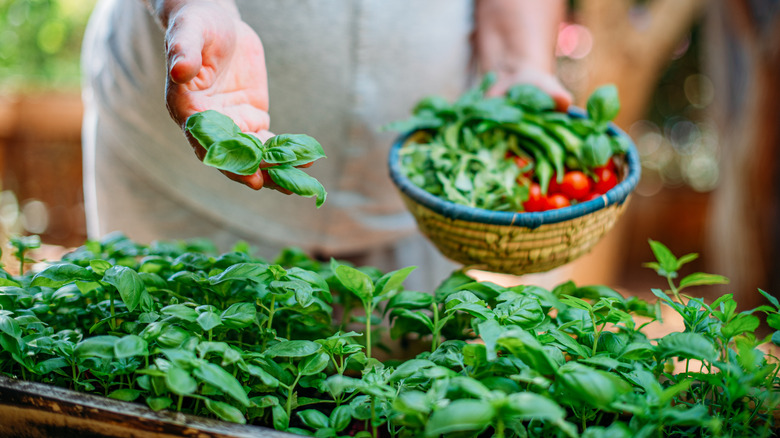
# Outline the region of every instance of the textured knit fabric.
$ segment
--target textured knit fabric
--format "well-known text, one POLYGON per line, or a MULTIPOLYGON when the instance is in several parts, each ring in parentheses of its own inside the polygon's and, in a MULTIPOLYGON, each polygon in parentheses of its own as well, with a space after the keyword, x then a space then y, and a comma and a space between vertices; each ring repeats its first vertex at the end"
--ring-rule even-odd
POLYGON ((413 219, 405 209, 387 174, 387 151, 397 133, 381 131, 383 124, 407 117, 416 100, 434 93, 454 100, 469 84, 473 6, 471 0, 255 0, 237 1, 243 18, 259 33, 266 53, 270 98, 271 130, 276 133, 305 133, 319 140, 328 156, 306 171, 321 181, 329 193, 325 206, 316 210, 313 199, 285 195, 269 190, 254 191, 228 179, 221 173, 200 163, 164 106, 165 63, 162 32, 139 0, 100 0, 89 23, 83 49, 84 98, 85 104, 84 139, 85 199, 91 238, 118 230, 139 241, 201 237, 211 238, 223 248, 240 239, 263 247, 266 255, 291 244, 312 252, 335 255, 366 254, 378 248, 402 265, 418 264, 424 269, 451 270, 455 265, 445 262, 416 231, 413 219))

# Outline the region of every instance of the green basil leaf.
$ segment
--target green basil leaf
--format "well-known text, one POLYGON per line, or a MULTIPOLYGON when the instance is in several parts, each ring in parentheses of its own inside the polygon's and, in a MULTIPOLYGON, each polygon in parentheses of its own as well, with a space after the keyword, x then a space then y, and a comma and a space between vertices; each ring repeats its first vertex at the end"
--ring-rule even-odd
POLYGON ((203 163, 211 167, 241 175, 250 175, 256 173, 262 160, 262 152, 247 134, 243 134, 233 138, 221 140, 211 145, 203 159, 203 163))
POLYGON ((248 327, 255 322, 257 315, 257 310, 254 303, 241 302, 233 304, 221 313, 221 322, 227 327, 236 329, 248 327))
POLYGON ((266 349, 264 353, 268 357, 304 357, 316 353, 321 348, 320 344, 311 341, 303 340, 292 340, 277 343, 266 349))
POLYGON ((740 334, 748 332, 752 333, 760 326, 760 322, 759 318, 753 315, 743 314, 739 314, 721 328, 721 333, 725 339, 729 339, 740 334))
POLYGON ((107 397, 114 399, 123 401, 132 402, 136 400, 142 393, 142 391, 126 388, 123 388, 112 391, 107 397))
POLYGON ((444 97, 437 95, 433 95, 422 98, 415 106, 412 111, 413 114, 418 115, 422 113, 431 113, 435 114, 444 113, 452 113, 452 104, 444 97))
POLYGON ((154 411, 158 411, 166 409, 173 403, 171 398, 167 397, 148 397, 146 400, 148 406, 154 411))
POLYGON ((113 265, 109 262, 101 259, 90 260, 90 266, 96 275, 103 276, 106 270, 107 270, 113 265))
POLYGON ((559 368, 556 383, 561 385, 566 394, 574 399, 591 406, 601 409, 611 410, 611 404, 616 401, 621 394, 630 391, 630 386, 616 375, 575 362, 569 362, 559 368))
POLYGON ((294 152, 289 148, 285 147, 273 147, 266 149, 263 153, 262 160, 270 164, 285 164, 294 162, 296 160, 296 156, 294 152))
POLYGON ((479 435, 479 433, 490 425, 496 413, 494 408, 489 402, 485 401, 470 399, 458 399, 440 409, 436 410, 429 419, 425 429, 425 437, 438 437, 445 434, 453 432, 475 432, 473 436, 479 435))
POLYGON ((581 155, 583 164, 588 167, 596 167, 605 165, 612 155, 612 151, 610 141, 608 135, 604 133, 595 133, 587 136, 582 144, 581 155))
POLYGON ((189 322, 193 322, 197 320, 198 316, 198 312, 191 307, 181 304, 174 304, 162 308, 159 312, 165 315, 173 316, 179 319, 189 322))
POLYGON ((693 273, 681 279, 679 285, 679 289, 682 289, 686 287, 704 285, 727 284, 729 283, 729 279, 723 276, 714 274, 700 273, 693 273))
POLYGON ((226 371, 219 365, 208 362, 204 362, 194 369, 193 374, 199 379, 221 390, 244 406, 249 406, 250 402, 240 382, 231 374, 226 371))
POLYGON ((348 427, 352 421, 351 411, 350 407, 345 405, 341 405, 336 407, 330 414, 329 424, 336 432, 340 432, 348 427))
POLYGON ((518 84, 511 87, 507 92, 507 98, 514 103, 531 112, 544 112, 554 110, 556 106, 555 102, 551 96, 535 85, 529 84, 518 84))
POLYGON ((530 392, 509 394, 507 405, 512 412, 513 416, 524 421, 527 420, 538 419, 556 422, 564 419, 566 414, 565 410, 555 402, 541 395, 530 392))
POLYGON ((464 364, 475 369, 488 364, 487 350, 485 345, 481 344, 468 344, 463 347, 462 352, 464 359, 464 364))
POLYGON ((596 89, 589 97, 586 106, 588 116, 597 124, 605 124, 613 120, 617 115, 620 109, 620 104, 617 87, 613 84, 607 84, 596 89))
POLYGON ((286 411, 284 407, 280 405, 273 405, 271 409, 272 415, 272 422, 275 429, 283 431, 288 429, 290 420, 289 416, 286 411))
POLYGON ((533 369, 543 375, 548 375, 555 374, 558 365, 548 354, 542 345, 534 336, 522 329, 512 329, 501 334, 497 340, 497 345, 502 346, 533 369))
POLYGON ((767 324, 772 328, 776 330, 780 330, 780 314, 776 313, 772 313, 774 314, 768 314, 766 320, 767 324))
POLYGON ((211 311, 207 311, 202 313, 198 316, 196 320, 198 324, 204 331, 208 331, 222 324, 221 317, 216 313, 211 311))
POLYGON ((668 274, 675 274, 678 267, 678 260, 670 250, 663 243, 650 239, 649 244, 654 255, 659 265, 657 270, 660 276, 665 276, 668 274))
POLYGON ((1 331, 15 338, 20 338, 22 333, 21 329, 19 325, 15 319, 8 315, 4 315, 0 314, 0 331, 1 331))
POLYGON ((479 399, 487 399, 490 395, 490 390, 480 381, 474 378, 466 376, 457 376, 450 379, 448 383, 448 394, 451 393, 458 394, 462 397, 471 397, 479 399))
POLYGON ((312 287, 324 292, 330 292, 329 286, 326 280, 318 273, 296 267, 291 268, 286 270, 289 277, 303 281, 311 285, 312 287))
POLYGON ((62 263, 49 266, 34 276, 31 283, 33 287, 38 286, 45 287, 58 288, 67 283, 78 280, 87 281, 95 280, 95 275, 87 269, 77 265, 69 263, 62 263))
POLYGON ((424 369, 436 366, 435 362, 425 359, 410 359, 399 365, 393 372, 388 379, 388 382, 394 383, 407 378, 424 369))
POLYGON ((114 346, 119 339, 117 336, 104 335, 102 336, 96 336, 84 339, 76 345, 74 352, 75 356, 80 358, 91 357, 96 357, 108 359, 112 359, 115 357, 114 346))
POLYGON ((252 364, 247 364, 247 369, 250 375, 257 377, 261 380, 263 384, 269 387, 274 388, 278 387, 280 381, 260 367, 252 364))
POLYGON ((427 416, 430 412, 432 407, 426 393, 416 390, 407 390, 398 395, 393 403, 393 408, 398 411, 405 414, 416 415, 421 413, 427 416))
POLYGON ((163 328, 160 334, 156 339, 157 343, 166 348, 175 348, 180 346, 190 337, 190 333, 181 327, 173 325, 168 325, 163 328))
POLYGON ((64 358, 60 357, 56 357, 48 359, 36 364, 34 369, 37 374, 42 375, 46 375, 54 371, 65 367, 71 365, 64 358))
POLYGON ((303 423, 308 427, 315 430, 320 429, 326 429, 329 425, 329 418, 323 413, 315 409, 309 409, 301 411, 297 413, 303 423))
POLYGON ((330 358, 326 352, 320 352, 319 353, 312 355, 301 361, 298 365, 299 374, 305 376, 315 375, 323 371, 327 366, 329 364, 330 358))
POLYGON ((400 320, 407 319, 412 320, 421 325, 427 328, 429 332, 434 333, 434 328, 433 323, 429 317, 423 313, 419 311, 413 311, 403 308, 397 308, 392 311, 390 315, 390 320, 395 322, 399 324, 400 320))
POLYGON ((320 207, 325 201, 327 194, 324 188, 318 180, 310 176, 303 171, 288 164, 266 168, 273 182, 281 187, 301 196, 308 197, 316 197, 316 206, 320 207))
POLYGON ((165 381, 166 387, 172 392, 178 395, 187 395, 192 394, 197 390, 198 385, 195 379, 185 370, 177 366, 172 366, 166 371, 165 381))
POLYGON ((267 150, 285 149, 291 151, 295 158, 289 161, 281 161, 278 163, 285 163, 292 166, 298 166, 310 163, 318 159, 326 157, 323 149, 319 142, 310 136, 303 134, 282 134, 269 138, 264 145, 267 150))
POLYGON ((362 390, 368 385, 362 380, 347 376, 338 374, 334 374, 326 379, 323 386, 335 397, 338 397, 345 393, 351 393, 357 390, 362 390))
POLYGON ((348 290, 353 293, 365 302, 372 299, 374 294, 374 285, 371 277, 357 269, 344 265, 339 264, 333 259, 331 266, 333 272, 340 283, 348 290))
POLYGON ((196 139, 206 150, 216 142, 232 138, 241 133, 240 129, 230 117, 214 110, 207 110, 191 115, 187 120, 185 126, 186 131, 196 139))
POLYGON ((403 308, 412 310, 414 309, 429 308, 433 303, 433 297, 431 294, 417 291, 402 291, 390 298, 386 307, 386 310, 393 308, 403 308))
POLYGON ((106 271, 103 277, 104 281, 114 286, 118 291, 122 299, 129 311, 133 311, 140 303, 145 287, 143 281, 138 273, 132 269, 124 266, 112 266, 112 267, 106 271))
POLYGON ((262 281, 263 275, 268 271, 268 265, 260 263, 237 263, 230 266, 222 272, 216 275, 209 277, 208 280, 211 285, 215 285, 227 281, 247 280, 262 281))
POLYGON ((401 288, 403 282, 416 267, 411 266, 390 272, 384 275, 377 280, 375 289, 377 295, 383 295, 401 288))
POLYGON ((223 420, 235 423, 242 424, 246 424, 246 419, 241 411, 237 408, 227 403, 205 398, 205 404, 207 409, 223 420))
POLYGON ((662 358, 671 357, 678 357, 702 360, 711 362, 717 360, 718 354, 713 343, 706 337, 698 333, 680 332, 675 332, 665 336, 658 341, 657 350, 662 358))
POLYGON ((114 345, 114 356, 119 359, 137 356, 148 355, 148 349, 147 342, 139 336, 133 335, 126 335, 119 339, 114 345))

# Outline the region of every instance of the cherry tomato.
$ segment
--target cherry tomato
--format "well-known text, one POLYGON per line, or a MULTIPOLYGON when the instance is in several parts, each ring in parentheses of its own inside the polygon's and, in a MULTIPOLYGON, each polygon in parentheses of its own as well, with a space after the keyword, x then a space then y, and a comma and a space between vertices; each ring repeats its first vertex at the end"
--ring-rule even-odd
POLYGON ((537 183, 532 183, 529 187, 529 196, 527 200, 523 203, 523 207, 525 211, 529 212, 533 212, 544 211, 547 207, 548 203, 547 201, 547 197, 541 193, 541 186, 537 183))
POLYGON ((512 157, 516 164, 518 168, 522 169, 528 166, 531 162, 530 160, 525 157, 522 157, 516 155, 512 157))
POLYGON ((604 167, 609 169, 613 171, 616 171, 616 166, 614 158, 611 157, 611 158, 602 166, 599 167, 604 167))
POLYGON ((562 185, 557 182, 557 174, 553 173, 552 177, 549 182, 547 194, 548 196, 552 194, 559 193, 561 193, 561 186, 562 185))
POLYGON ((586 202, 591 200, 596 199, 602 196, 602 194, 596 192, 592 192, 585 197, 579 200, 579 202, 586 202))
POLYGON ((575 171, 566 172, 564 175, 563 180, 560 186, 560 191, 567 197, 572 200, 579 200, 587 196, 591 191, 591 179, 581 171, 575 171))
POLYGON ((610 169, 609 166, 601 166, 603 167, 594 168, 595 179, 595 183, 593 188, 594 192, 603 194, 617 185, 618 181, 615 171, 610 169))
POLYGON ((530 158, 515 155, 512 157, 517 167, 522 171, 524 176, 530 178, 533 172, 532 166, 533 162, 530 158))
POLYGON ((550 210, 565 207, 570 205, 570 201, 566 196, 561 193, 557 193, 551 195, 547 197, 547 209, 550 210))

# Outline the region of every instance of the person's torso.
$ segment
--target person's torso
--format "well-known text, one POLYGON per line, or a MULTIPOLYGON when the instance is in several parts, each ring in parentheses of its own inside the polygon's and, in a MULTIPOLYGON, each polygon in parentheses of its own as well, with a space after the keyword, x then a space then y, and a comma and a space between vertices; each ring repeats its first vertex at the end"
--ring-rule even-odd
POLYGON ((275 241, 334 252, 347 251, 394 240, 414 226, 412 217, 406 212, 387 174, 387 150, 397 133, 384 132, 379 128, 392 121, 408 117, 414 104, 425 95, 437 94, 454 100, 468 85, 473 19, 472 0, 238 0, 243 19, 258 32, 265 49, 269 83, 271 130, 276 133, 305 133, 319 140, 328 156, 306 171, 321 181, 329 193, 325 206, 316 210, 312 199, 248 190, 198 162, 177 126, 169 119, 164 102, 164 77, 163 34, 138 0, 104 0, 100 25, 89 43, 94 59, 85 61, 85 72, 99 102, 117 115, 116 129, 129 140, 122 151, 142 172, 193 207, 238 228, 275 241))

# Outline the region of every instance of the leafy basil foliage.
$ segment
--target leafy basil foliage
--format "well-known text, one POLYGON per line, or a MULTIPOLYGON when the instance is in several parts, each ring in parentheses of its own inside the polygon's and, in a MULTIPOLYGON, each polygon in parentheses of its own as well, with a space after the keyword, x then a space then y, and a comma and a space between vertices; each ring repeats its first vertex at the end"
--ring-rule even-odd
POLYGON ((251 134, 243 133, 230 117, 213 110, 206 110, 192 115, 186 120, 185 130, 202 145, 207 152, 203 160, 203 164, 240 175, 250 175, 256 173, 261 163, 279 165, 268 168, 268 172, 272 180, 281 187, 301 196, 308 197, 316 197, 316 206, 320 207, 325 201, 327 193, 319 181, 294 166, 306 165, 326 156, 322 147, 315 139, 304 134, 283 134, 272 137, 264 143, 251 134))
MULTIPOLYGON (((509 287, 474 280, 457 270, 432 293, 403 288, 411 267, 388 273, 335 260, 323 264, 290 247, 270 261, 253 257, 249 245, 238 243, 233 251, 218 255, 207 242, 160 242, 142 246, 117 233, 85 244, 57 261, 18 275, 0 268, 0 374, 148 405, 152 410, 174 410, 240 423, 257 424, 305 436, 330 437, 522 437, 775 436, 779 428, 775 417, 780 398, 777 359, 765 352, 769 344, 780 345, 780 301, 761 290, 769 304, 741 312, 730 293, 710 303, 683 293, 691 288, 728 282, 724 277, 703 273, 682 274, 681 269, 697 255, 676 256, 660 242, 649 242, 656 260, 645 265, 661 275, 664 288, 653 289, 657 302, 624 296, 606 286, 563 283, 551 290, 529 285, 509 287), (658 320, 663 305, 682 319, 681 330, 654 340, 645 328, 658 320), (373 354, 388 341, 379 335, 385 329, 402 343, 421 341, 423 349, 394 351, 395 359, 378 360, 373 354), (761 335, 762 322, 771 330, 761 335)), ((26 260, 24 248, 16 256, 26 260)))

